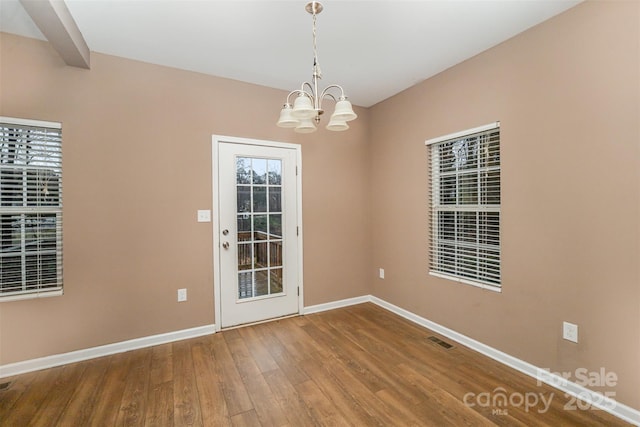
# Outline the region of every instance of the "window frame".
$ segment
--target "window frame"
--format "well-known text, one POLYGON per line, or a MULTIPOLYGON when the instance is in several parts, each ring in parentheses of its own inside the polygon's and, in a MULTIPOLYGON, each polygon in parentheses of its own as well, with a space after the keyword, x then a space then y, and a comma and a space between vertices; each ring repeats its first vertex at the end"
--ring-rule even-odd
POLYGON ((501 149, 500 121, 438 137, 425 141, 428 151, 429 185, 429 275, 454 281, 497 292, 502 292, 501 223, 501 166, 499 158, 501 149), (456 203, 443 203, 442 179, 447 173, 441 171, 440 161, 441 147, 484 135, 490 135, 497 132, 498 159, 497 166, 483 166, 479 163, 480 155, 476 157, 476 167, 469 167, 460 172, 464 167, 456 165, 452 175, 456 177, 454 191, 456 195, 456 203), (476 203, 472 204, 460 203, 460 175, 476 171, 477 182, 476 203), (464 213, 474 213, 476 217, 475 228, 471 228, 476 240, 475 245, 465 239, 465 230, 457 225, 464 213), (477 271, 475 277, 467 270, 460 274, 460 270, 466 270, 459 258, 470 257, 469 251, 460 256, 461 249, 476 249, 475 258, 471 257, 475 262, 477 271), (454 227, 453 240, 443 238, 444 228, 439 222, 444 213, 454 214, 454 227), (498 192, 498 203, 490 202, 489 193, 497 188, 498 192), (497 185, 494 176, 489 184, 488 172, 497 172, 497 185), (481 203, 481 196, 486 197, 486 203, 481 203), (454 248, 449 253, 445 247, 454 248), (492 224, 493 228, 490 232, 488 224, 492 224), (492 280, 481 280, 483 278, 491 277, 492 280), (494 224, 497 215, 497 226, 494 224), (444 263, 442 258, 448 258, 444 263), (484 276, 479 271, 485 271, 484 276), (483 171, 485 176, 480 176, 483 171))
POLYGON ((0 254, 6 259, 19 258, 20 269, 19 282, 14 279, 7 283, 2 284, 3 276, 0 276, 0 303, 4 302, 45 297, 59 296, 63 294, 63 208, 62 123, 0 116, 0 151, 13 152, 13 162, 0 163, 4 175, 1 179, 5 188, 0 190, 2 201, 0 205, 0 215, 19 217, 19 229, 8 228, 10 243, 15 239, 21 248, 0 254), (11 139, 6 138, 5 129, 14 129, 14 145, 6 145, 11 139), (37 136, 22 143, 18 138, 35 131, 37 136), (34 237, 29 238, 30 234, 35 237, 36 251, 27 249, 34 237), (44 260, 54 255, 55 269, 52 268, 51 260, 44 260), (22 289, 5 291, 4 287, 19 287, 22 289), (18 156, 24 156, 21 160, 18 156), (53 226, 47 224, 52 222, 53 226))

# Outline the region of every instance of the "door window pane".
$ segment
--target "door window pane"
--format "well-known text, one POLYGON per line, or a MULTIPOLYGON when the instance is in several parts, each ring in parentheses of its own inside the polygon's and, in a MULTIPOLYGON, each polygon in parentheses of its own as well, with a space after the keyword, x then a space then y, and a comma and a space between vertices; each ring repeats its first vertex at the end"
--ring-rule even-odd
POLYGON ((263 296, 269 294, 269 270, 261 270, 255 272, 255 292, 254 296, 263 296))
POLYGON ((269 214, 269 233, 271 239, 278 239, 282 238, 282 214, 269 214))
POLYGON ((254 223, 254 240, 267 240, 268 236, 267 229, 267 215, 254 215, 253 219, 254 223))
POLYGON ((281 187, 269 187, 269 212, 281 212, 281 187))
POLYGON ((282 274, 283 270, 280 268, 276 269, 270 269, 270 294, 281 293, 283 290, 283 285, 282 274))
POLYGON ((264 268, 268 267, 268 248, 266 242, 261 242, 259 243, 254 243, 254 268, 264 268))
POLYGON ((267 187, 257 187, 253 186, 253 212, 267 212, 267 187))
POLYGON ((251 270, 246 272, 240 272, 238 275, 238 295, 239 299, 249 298, 253 297, 253 276, 251 270))
POLYGON ((266 159, 262 159, 252 158, 253 178, 253 184, 266 184, 267 167, 267 163, 266 159))
POLYGON ((242 214, 238 216, 237 223, 237 227, 238 241, 244 241, 251 240, 251 216, 248 214, 242 214))
POLYGON ((277 159, 269 159, 268 162, 268 180, 269 185, 281 185, 281 177, 282 161, 277 159))
POLYGON ((253 268, 252 262, 253 258, 252 253, 252 244, 243 244, 237 245, 238 251, 238 270, 249 270, 253 268))
POLYGON ((282 267, 282 241, 276 241, 274 242, 269 242, 269 267, 282 267))
POLYGON ((239 184, 251 184, 251 158, 237 158, 236 165, 236 182, 239 184))
POLYGON ((247 212, 251 212, 251 187, 247 186, 237 186, 237 213, 247 212))

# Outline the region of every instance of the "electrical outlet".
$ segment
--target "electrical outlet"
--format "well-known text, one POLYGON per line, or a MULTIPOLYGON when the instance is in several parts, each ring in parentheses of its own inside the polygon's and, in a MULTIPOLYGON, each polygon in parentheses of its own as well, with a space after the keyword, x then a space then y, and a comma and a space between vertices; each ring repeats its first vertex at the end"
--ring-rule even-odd
POLYGON ((182 302, 187 301, 187 289, 183 288, 184 289, 178 289, 177 294, 177 300, 178 302, 182 302))
POLYGON ((567 322, 563 322, 563 339, 576 343, 578 342, 578 325, 567 322))
POLYGON ((384 279, 385 277, 385 273, 383 268, 380 268, 379 271, 379 277, 380 279, 384 279))

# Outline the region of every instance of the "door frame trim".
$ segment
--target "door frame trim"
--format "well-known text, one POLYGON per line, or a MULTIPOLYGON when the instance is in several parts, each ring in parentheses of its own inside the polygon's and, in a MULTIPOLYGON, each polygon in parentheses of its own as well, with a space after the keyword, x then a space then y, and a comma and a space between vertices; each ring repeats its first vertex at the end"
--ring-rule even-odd
POLYGON ((226 136, 213 134, 212 139, 212 210, 213 214, 212 223, 213 251, 214 313, 215 331, 221 331, 221 309, 222 301, 221 297, 220 244, 219 230, 220 226, 219 215, 220 209, 218 196, 219 192, 218 166, 219 156, 219 143, 225 143, 289 149, 295 150, 297 167, 296 180, 296 194, 297 202, 296 206, 297 238, 298 249, 297 260, 298 282, 299 293, 298 298, 298 314, 303 314, 304 310, 303 273, 303 237, 302 214, 302 164, 301 145, 299 144, 226 136))

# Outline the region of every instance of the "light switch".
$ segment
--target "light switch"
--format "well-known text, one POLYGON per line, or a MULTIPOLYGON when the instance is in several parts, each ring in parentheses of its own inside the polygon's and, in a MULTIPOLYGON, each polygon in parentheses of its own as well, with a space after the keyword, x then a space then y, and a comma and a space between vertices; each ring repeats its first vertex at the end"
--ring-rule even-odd
POLYGON ((576 343, 578 342, 578 325, 567 322, 563 322, 563 338, 566 340, 576 343))
POLYGON ((198 210, 197 213, 197 221, 200 222, 211 222, 211 211, 209 210, 198 210))

